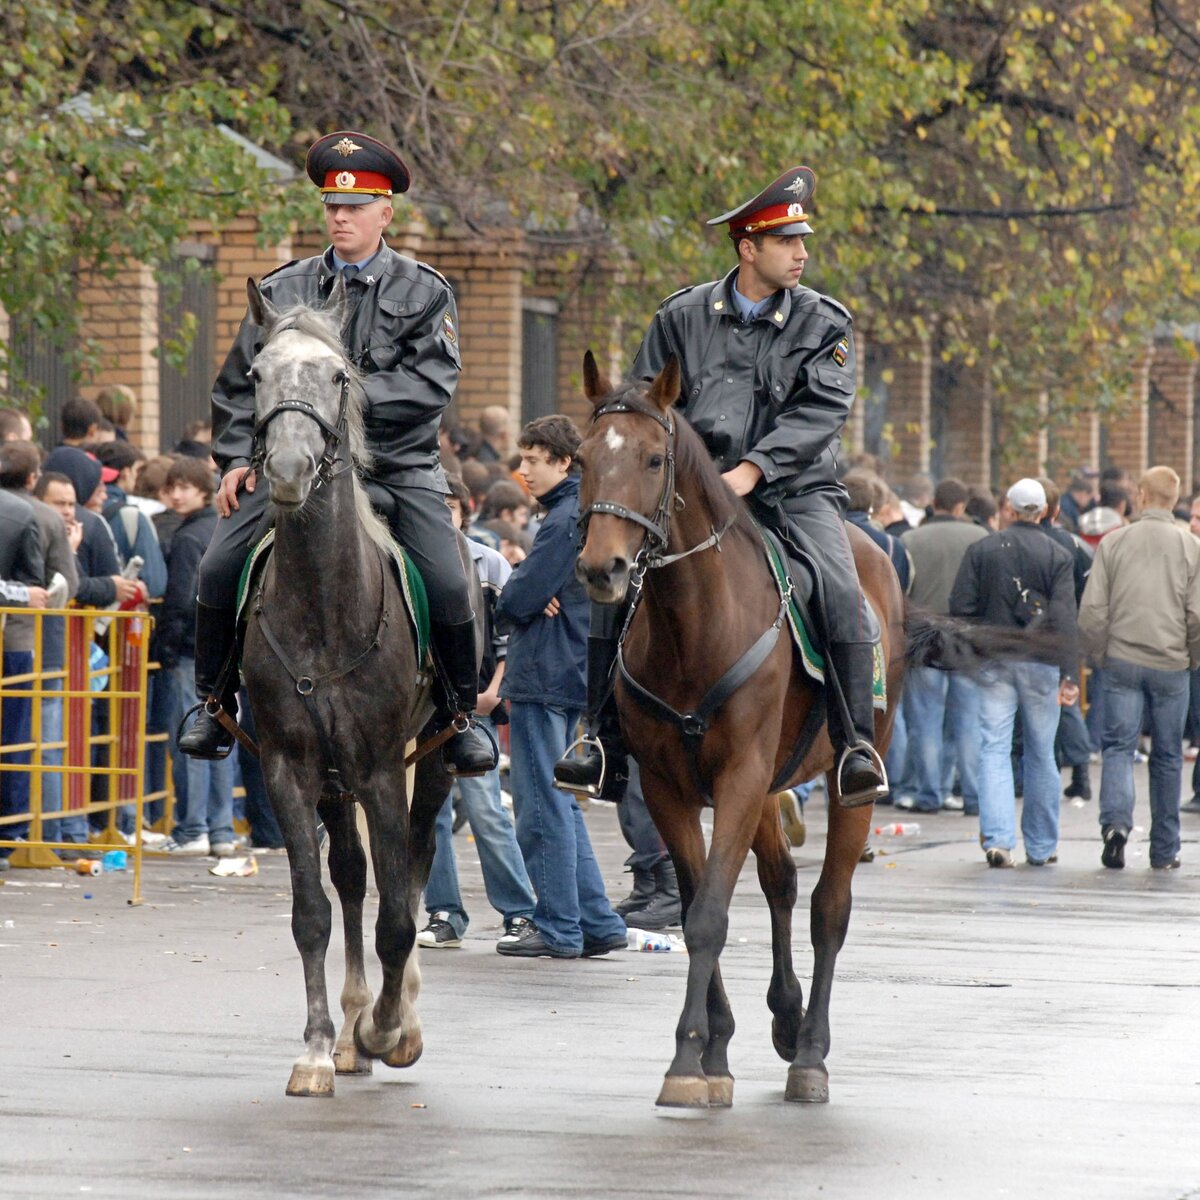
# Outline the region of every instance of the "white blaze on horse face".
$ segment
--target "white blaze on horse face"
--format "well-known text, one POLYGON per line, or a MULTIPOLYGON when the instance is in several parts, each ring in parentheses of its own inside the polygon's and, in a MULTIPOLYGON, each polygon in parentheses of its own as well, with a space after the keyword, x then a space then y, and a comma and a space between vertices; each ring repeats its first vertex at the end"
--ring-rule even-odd
POLYGON ((607 430, 605 437, 606 444, 611 451, 618 454, 624 447, 625 443, 625 438, 615 428, 611 427, 607 430))

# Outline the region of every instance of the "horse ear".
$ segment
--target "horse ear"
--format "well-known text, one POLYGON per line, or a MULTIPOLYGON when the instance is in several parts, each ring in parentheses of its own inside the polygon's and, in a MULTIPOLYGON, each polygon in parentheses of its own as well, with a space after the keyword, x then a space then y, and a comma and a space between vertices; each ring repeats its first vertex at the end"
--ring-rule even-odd
POLYGON ((339 270, 336 274, 330 294, 325 304, 324 309, 337 329, 342 329, 347 315, 348 307, 347 291, 344 272, 339 270))
POLYGON ((250 314, 256 325, 267 331, 272 327, 278 318, 278 309, 263 295, 254 279, 250 276, 247 280, 247 292, 250 314))
POLYGON ((589 349, 585 354, 583 365, 584 379, 584 390, 586 398, 592 402, 594 406, 599 406, 600 402, 611 393, 612 389, 610 382, 601 374, 593 352, 589 349))
POLYGON ((664 413, 677 402, 680 396, 681 374, 677 358, 673 355, 668 358, 663 368, 651 384, 647 396, 664 413))

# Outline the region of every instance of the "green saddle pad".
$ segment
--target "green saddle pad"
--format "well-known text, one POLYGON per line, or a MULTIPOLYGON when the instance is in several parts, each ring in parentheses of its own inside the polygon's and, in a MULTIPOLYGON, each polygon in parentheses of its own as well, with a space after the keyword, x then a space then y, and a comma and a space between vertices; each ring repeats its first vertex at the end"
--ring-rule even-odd
MULTIPOLYGON (((417 644, 417 660, 419 664, 426 664, 430 651, 430 619, 427 592, 421 575, 406 552, 399 544, 393 541, 389 544, 392 565, 405 603, 405 607, 417 644)), ((242 571, 238 588, 237 609, 239 622, 245 618, 245 607, 264 569, 274 543, 275 531, 272 527, 253 549, 242 571)))
MULTIPOLYGON (((788 621, 793 642, 798 651, 805 671, 814 681, 825 684, 825 659, 816 646, 805 621, 796 594, 792 590, 788 607, 788 621)), ((788 565, 780 553, 777 544, 758 526, 768 560, 781 600, 788 591, 790 579, 788 565)), ((874 706, 882 711, 887 708, 886 670, 881 643, 877 641, 873 647, 873 682, 872 686, 874 706)))

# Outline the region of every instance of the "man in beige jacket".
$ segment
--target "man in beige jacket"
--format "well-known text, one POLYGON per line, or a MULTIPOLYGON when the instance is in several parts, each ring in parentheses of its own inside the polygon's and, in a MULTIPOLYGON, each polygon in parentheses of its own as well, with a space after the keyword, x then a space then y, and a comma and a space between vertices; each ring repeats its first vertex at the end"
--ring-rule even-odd
POLYGON ((1179 497, 1180 478, 1169 466, 1154 466, 1143 475, 1138 484, 1138 516, 1134 523, 1109 534, 1099 545, 1079 613, 1079 629, 1087 652, 1102 666, 1105 715, 1102 737, 1103 762, 1099 814, 1104 844, 1101 860, 1105 867, 1123 869, 1125 846, 1133 823, 1134 793, 1133 758, 1144 717, 1148 714, 1152 748, 1149 763, 1151 824, 1150 867, 1165 870, 1180 866, 1180 800, 1183 736, 1189 698, 1189 669, 1200 665, 1200 542, 1174 520, 1172 510, 1179 497))

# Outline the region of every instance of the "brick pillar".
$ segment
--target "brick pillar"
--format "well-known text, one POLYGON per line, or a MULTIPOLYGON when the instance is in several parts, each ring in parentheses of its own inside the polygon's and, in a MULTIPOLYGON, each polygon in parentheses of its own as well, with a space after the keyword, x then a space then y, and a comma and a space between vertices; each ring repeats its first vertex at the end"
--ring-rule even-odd
POLYGON ((1169 465, 1177 471, 1181 480, 1182 496, 1190 495, 1194 484, 1193 451, 1195 436, 1195 390, 1197 363, 1195 359, 1180 354, 1173 341, 1163 339, 1155 343, 1149 374, 1151 400, 1149 441, 1154 465, 1169 465))
POLYGON ((81 340, 91 339, 99 346, 100 360, 79 393, 92 399, 102 386, 121 383, 133 389, 139 405, 129 436, 135 444, 151 453, 159 444, 159 429, 158 286, 150 267, 131 262, 110 279, 82 273, 78 290, 81 340))
POLYGON ((1149 384, 1152 353, 1149 347, 1134 368, 1130 392, 1120 407, 1109 414, 1106 423, 1108 464, 1125 469, 1135 481, 1147 469, 1149 453, 1149 384))
POLYGON ((1047 472, 1064 487, 1071 476, 1082 467, 1099 468, 1101 420, 1095 412, 1082 412, 1073 408, 1050 412, 1048 419, 1047 472))
POLYGON ((889 474, 893 480, 903 481, 915 474, 928 472, 930 459, 931 352, 928 337, 892 347, 887 409, 888 437, 890 444, 889 474))

